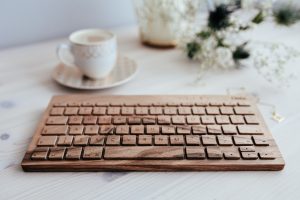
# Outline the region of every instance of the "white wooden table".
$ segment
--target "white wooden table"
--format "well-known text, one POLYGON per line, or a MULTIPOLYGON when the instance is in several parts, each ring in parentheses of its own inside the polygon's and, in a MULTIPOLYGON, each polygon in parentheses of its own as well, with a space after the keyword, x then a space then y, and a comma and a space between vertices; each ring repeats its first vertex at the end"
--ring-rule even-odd
MULTIPOLYGON (((197 65, 187 60, 179 50, 160 50, 144 47, 138 41, 137 29, 135 27, 115 30, 118 35, 120 52, 136 60, 140 68, 138 75, 131 82, 116 88, 89 92, 67 89, 55 83, 50 76, 54 66, 58 62, 55 55, 55 48, 57 44, 65 40, 59 40, 6 50, 0 52, 0 195, 0 199, 94 199, 239 199, 300 199, 300 88, 300 77, 289 89, 279 89, 271 85, 257 75, 255 70, 251 69, 238 70, 227 72, 218 72, 206 75, 199 84, 194 84, 196 77, 197 65), (38 122, 52 95, 61 94, 85 93, 93 94, 226 94, 226 89, 244 87, 249 92, 258 95, 262 101, 276 105, 278 112, 287 119, 279 124, 271 119, 271 108, 263 105, 259 106, 277 142, 287 165, 283 171, 273 172, 195 172, 159 173, 155 172, 119 173, 26 173, 22 171, 20 164, 38 122)), ((258 28, 252 35, 257 40, 281 42, 300 50, 300 24, 289 29, 281 28, 276 28, 272 25, 267 24, 258 28)), ((293 67, 296 73, 300 71, 300 60, 293 67)))

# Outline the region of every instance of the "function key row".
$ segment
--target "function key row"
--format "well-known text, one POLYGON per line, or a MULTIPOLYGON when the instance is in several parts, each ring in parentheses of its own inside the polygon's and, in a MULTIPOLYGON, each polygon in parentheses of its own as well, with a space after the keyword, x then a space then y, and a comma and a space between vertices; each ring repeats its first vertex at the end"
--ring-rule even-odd
POLYGON ((50 110, 50 115, 56 116, 65 115, 158 115, 162 114, 167 115, 224 115, 229 115, 233 114, 242 115, 253 115, 256 113, 249 107, 218 107, 213 107, 65 107, 67 108, 61 107, 55 107, 50 110))
POLYGON ((51 116, 47 118, 46 125, 67 125, 65 124, 74 125, 82 125, 80 124, 89 125, 94 125, 98 124, 102 125, 106 124, 123 125, 127 124, 132 125, 143 124, 147 125, 149 124, 168 125, 172 124, 177 125, 184 125, 188 124, 190 125, 201 124, 206 125, 221 124, 219 125, 226 124, 241 124, 258 125, 259 123, 258 119, 254 116, 231 115, 229 116, 197 116, 193 115, 183 116, 165 116, 132 116, 128 117, 122 116, 71 116, 51 116))
POLYGON ((52 105, 55 107, 67 107, 65 106, 72 107, 81 106, 85 107, 94 106, 233 106, 244 106, 246 107, 251 105, 250 102, 246 101, 230 101, 224 102, 216 101, 212 102, 204 101, 200 101, 198 102, 169 102, 165 103, 161 102, 157 102, 147 103, 148 102, 133 103, 125 102, 127 103, 117 102, 109 102, 111 103, 99 102, 95 103, 89 102, 68 102, 70 103, 64 102, 57 102, 52 105))

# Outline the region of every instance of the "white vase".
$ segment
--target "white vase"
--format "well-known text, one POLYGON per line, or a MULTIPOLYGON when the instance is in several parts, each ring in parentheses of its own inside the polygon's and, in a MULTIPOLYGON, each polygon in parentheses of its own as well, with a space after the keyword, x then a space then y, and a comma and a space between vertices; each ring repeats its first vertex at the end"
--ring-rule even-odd
POLYGON ((178 39, 182 33, 188 29, 188 27, 195 23, 198 9, 200 4, 200 0, 134 0, 134 3, 139 25, 140 37, 142 42, 148 45, 160 47, 172 47, 176 46, 178 39))

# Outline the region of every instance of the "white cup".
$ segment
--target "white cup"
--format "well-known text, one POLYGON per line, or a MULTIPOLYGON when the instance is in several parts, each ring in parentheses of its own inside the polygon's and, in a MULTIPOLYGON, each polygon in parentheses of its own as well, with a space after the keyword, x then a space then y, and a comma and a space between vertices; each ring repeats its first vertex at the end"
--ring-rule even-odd
POLYGON ((117 47, 116 36, 112 33, 108 31, 97 29, 86 29, 84 30, 80 30, 72 33, 69 37, 70 44, 60 44, 57 48, 57 55, 60 61, 66 65, 75 66, 79 68, 83 74, 93 79, 101 79, 106 77, 111 71, 114 67, 116 62, 117 56, 117 47), (66 51, 73 56, 73 60, 66 56, 66 51))

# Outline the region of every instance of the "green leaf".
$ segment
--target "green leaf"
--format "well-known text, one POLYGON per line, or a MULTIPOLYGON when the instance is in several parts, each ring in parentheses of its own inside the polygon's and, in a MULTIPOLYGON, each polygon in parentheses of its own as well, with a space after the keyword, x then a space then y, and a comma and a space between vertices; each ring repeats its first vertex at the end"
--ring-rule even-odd
POLYGON ((259 24, 263 21, 265 17, 262 10, 259 11, 259 12, 252 20, 253 23, 259 24))
POLYGON ((230 10, 230 9, 229 5, 221 4, 216 6, 215 10, 209 12, 208 22, 208 26, 213 30, 221 30, 226 28, 230 26, 230 19, 229 21, 230 14, 234 11, 230 10))
POLYGON ((193 59, 197 52, 201 50, 201 47, 199 43, 195 42, 189 42, 191 43, 187 43, 187 56, 191 59, 193 59))
POLYGON ((300 8, 294 7, 290 5, 281 5, 281 6, 274 10, 273 15, 275 19, 276 22, 280 25, 290 26, 291 25, 295 23, 299 20, 300 20, 300 8))
POLYGON ((204 40, 210 37, 212 33, 210 32, 212 31, 202 31, 198 33, 197 32, 196 36, 199 37, 204 40))
POLYGON ((237 60, 246 59, 250 57, 250 55, 249 51, 245 50, 245 44, 241 44, 243 45, 238 46, 232 54, 234 60, 237 60))

